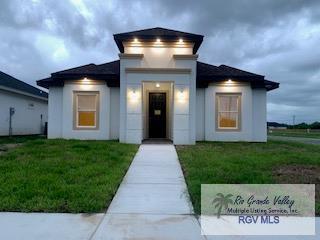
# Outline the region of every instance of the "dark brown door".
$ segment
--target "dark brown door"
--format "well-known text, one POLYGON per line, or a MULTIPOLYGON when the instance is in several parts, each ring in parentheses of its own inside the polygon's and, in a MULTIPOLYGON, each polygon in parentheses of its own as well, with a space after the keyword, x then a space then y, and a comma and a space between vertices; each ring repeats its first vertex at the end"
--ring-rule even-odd
POLYGON ((166 93, 149 93, 149 138, 166 138, 166 93))

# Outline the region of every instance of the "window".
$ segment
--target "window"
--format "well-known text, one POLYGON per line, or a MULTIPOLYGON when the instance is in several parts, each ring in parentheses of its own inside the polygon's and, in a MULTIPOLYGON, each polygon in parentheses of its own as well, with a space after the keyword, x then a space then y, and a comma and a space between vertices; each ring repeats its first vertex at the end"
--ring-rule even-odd
POLYGON ((226 130, 239 130, 240 128, 240 99, 241 95, 239 94, 217 94, 217 129, 226 130))
POLYGON ((74 125, 75 129, 97 129, 98 127, 99 111, 98 107, 99 99, 99 93, 97 92, 75 92, 74 95, 74 125))

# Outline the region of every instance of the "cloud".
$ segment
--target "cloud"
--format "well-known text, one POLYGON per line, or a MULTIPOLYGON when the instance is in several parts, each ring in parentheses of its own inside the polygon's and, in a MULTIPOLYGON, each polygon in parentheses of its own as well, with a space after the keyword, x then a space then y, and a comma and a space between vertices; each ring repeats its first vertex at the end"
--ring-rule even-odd
POLYGON ((265 75, 267 79, 281 82, 280 89, 268 93, 268 119, 289 122, 294 114, 299 121, 312 121, 320 119, 319 109, 320 99, 318 92, 320 88, 320 50, 318 46, 320 41, 320 2, 316 0, 284 0, 280 1, 258 0, 199 1, 187 0, 164 0, 108 1, 72 0, 66 1, 48 0, 44 1, 38 0, 31 1, 23 0, 2 0, 0 4, 0 33, 2 37, 0 44, 0 66, 1 70, 35 85, 35 80, 48 76, 52 72, 92 62, 101 63, 117 59, 118 50, 111 34, 158 26, 202 34, 206 37, 199 51, 200 60, 217 65, 226 64, 265 75))

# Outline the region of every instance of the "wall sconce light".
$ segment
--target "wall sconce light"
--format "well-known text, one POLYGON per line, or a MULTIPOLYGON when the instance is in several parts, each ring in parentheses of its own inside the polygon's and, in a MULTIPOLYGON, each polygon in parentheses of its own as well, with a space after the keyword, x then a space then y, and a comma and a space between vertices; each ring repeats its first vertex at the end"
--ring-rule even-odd
POLYGON ((160 88, 160 84, 158 83, 156 83, 156 88, 160 88))
POLYGON ((134 43, 138 43, 139 42, 137 38, 134 38, 133 41, 134 43))
POLYGON ((157 38, 156 41, 156 43, 161 43, 161 42, 160 38, 157 38))
POLYGON ((131 92, 130 90, 129 97, 130 101, 133 102, 137 102, 139 97, 139 96, 136 90, 132 90, 131 92))
POLYGON ((185 94, 183 90, 179 90, 178 93, 178 101, 180 102, 184 102, 185 98, 185 94))
POLYGON ((181 37, 179 40, 179 43, 183 43, 183 39, 181 37))

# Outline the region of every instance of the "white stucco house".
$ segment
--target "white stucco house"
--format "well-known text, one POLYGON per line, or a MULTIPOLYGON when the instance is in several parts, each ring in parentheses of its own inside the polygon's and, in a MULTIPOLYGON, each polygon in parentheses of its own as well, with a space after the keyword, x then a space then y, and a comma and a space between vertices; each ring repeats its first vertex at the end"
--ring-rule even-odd
POLYGON ((0 136, 17 135, 44 134, 44 130, 45 122, 47 122, 48 108, 48 94, 44 91, 41 90, 15 78, 5 73, 0 71, 0 136))
POLYGON ((54 73, 48 78, 37 81, 38 85, 49 89, 49 109, 48 138, 85 139, 118 139, 122 142, 139 144, 145 139, 156 138, 172 140, 174 144, 193 144, 197 141, 242 141, 265 142, 267 138, 266 113, 267 91, 280 87, 278 83, 266 80, 264 76, 244 71, 224 65, 216 66, 197 61, 197 52, 203 40, 202 35, 188 33, 161 28, 148 29, 118 34, 114 34, 114 39, 119 50, 119 60, 97 65, 93 63, 86 65, 54 73))

